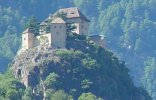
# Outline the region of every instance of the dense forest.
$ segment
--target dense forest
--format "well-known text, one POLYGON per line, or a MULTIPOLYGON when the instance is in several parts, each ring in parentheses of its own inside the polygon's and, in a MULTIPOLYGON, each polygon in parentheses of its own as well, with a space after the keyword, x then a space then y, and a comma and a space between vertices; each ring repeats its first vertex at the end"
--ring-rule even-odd
POLYGON ((40 0, 41 1, 35 0, 18 0, 14 1, 0 0, 0 70, 3 71, 7 68, 7 64, 12 60, 20 46, 20 41, 21 33, 24 29, 25 24, 29 18, 33 15, 40 21, 41 21, 49 15, 49 13, 54 13, 57 9, 66 7, 77 6, 82 12, 86 14, 91 21, 89 33, 92 34, 101 34, 105 35, 106 39, 106 47, 115 53, 120 59, 125 61, 130 71, 129 73, 133 78, 133 80, 137 86, 144 86, 145 88, 154 99, 156 99, 156 93, 154 92, 156 88, 155 85, 156 62, 155 58, 156 54, 155 48, 156 36, 155 30, 156 32, 156 1, 154 0, 95 0, 90 1, 88 0, 57 0, 57 2, 54 0, 46 0, 48 1, 40 0))

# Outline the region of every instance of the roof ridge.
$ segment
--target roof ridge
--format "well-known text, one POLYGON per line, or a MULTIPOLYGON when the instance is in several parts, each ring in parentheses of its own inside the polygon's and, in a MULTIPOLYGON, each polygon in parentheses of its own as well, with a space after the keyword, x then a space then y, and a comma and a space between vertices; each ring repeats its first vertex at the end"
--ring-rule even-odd
POLYGON ((67 13, 67 17, 70 18, 74 18, 79 17, 86 21, 90 22, 90 20, 88 20, 88 18, 80 11, 78 7, 71 7, 67 8, 63 8, 58 10, 57 12, 62 12, 60 11, 67 13))

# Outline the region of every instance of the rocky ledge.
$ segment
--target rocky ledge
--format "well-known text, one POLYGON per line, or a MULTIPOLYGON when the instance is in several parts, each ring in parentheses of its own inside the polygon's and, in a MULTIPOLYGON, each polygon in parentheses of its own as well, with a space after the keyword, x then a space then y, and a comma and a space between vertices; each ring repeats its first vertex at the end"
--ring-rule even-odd
POLYGON ((12 66, 13 74, 14 72, 15 77, 21 81, 26 87, 32 84, 31 81, 31 80, 35 80, 30 78, 34 78, 34 75, 31 74, 39 74, 40 72, 41 71, 37 68, 42 64, 44 64, 44 62, 53 60, 55 62, 59 62, 59 57, 55 55, 55 52, 57 49, 52 48, 48 46, 44 46, 46 45, 42 46, 38 46, 34 48, 30 49, 24 51, 19 53, 14 59, 11 66, 12 66), (34 72, 36 73, 31 73, 34 72))

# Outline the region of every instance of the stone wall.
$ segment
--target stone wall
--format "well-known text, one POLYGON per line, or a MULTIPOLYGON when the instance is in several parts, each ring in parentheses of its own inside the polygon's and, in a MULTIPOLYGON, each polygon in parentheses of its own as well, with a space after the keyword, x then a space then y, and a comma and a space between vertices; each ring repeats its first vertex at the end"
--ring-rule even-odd
POLYGON ((67 38, 66 33, 66 24, 64 23, 53 23, 52 25, 51 23, 50 30, 50 31, 52 35, 52 47, 61 48, 66 48, 66 36, 67 38))
POLYGON ((23 34, 22 35, 22 48, 24 49, 28 49, 34 47, 34 37, 35 39, 34 34, 28 32, 23 34))
POLYGON ((88 33, 88 29, 89 25, 88 22, 85 21, 80 18, 71 18, 73 19, 68 19, 68 21, 74 23, 72 24, 76 26, 76 29, 72 31, 72 32, 82 35, 87 35, 88 33))

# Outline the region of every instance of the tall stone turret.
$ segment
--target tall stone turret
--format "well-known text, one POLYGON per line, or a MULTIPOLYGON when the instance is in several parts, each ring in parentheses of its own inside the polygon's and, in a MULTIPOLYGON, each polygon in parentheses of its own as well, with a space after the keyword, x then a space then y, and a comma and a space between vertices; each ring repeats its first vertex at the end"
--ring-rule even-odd
POLYGON ((53 19, 50 26, 50 32, 52 36, 51 40, 52 38, 51 42, 52 40, 52 47, 62 48, 66 48, 66 36, 67 38, 66 33, 66 23, 62 18, 58 17, 57 17, 53 19))
POLYGON ((33 30, 29 28, 27 28, 22 34, 22 49, 28 49, 34 47, 34 43, 35 45, 34 41, 35 35, 34 37, 33 30))
POLYGON ((77 34, 84 35, 86 35, 87 37, 88 33, 89 24, 90 20, 76 7, 69 7, 71 8, 66 8, 58 10, 57 13, 61 13, 62 12, 66 14, 67 20, 69 22, 73 23, 74 27, 75 26, 77 27, 73 30, 71 31, 77 34))

